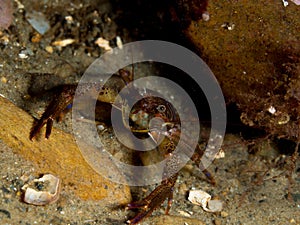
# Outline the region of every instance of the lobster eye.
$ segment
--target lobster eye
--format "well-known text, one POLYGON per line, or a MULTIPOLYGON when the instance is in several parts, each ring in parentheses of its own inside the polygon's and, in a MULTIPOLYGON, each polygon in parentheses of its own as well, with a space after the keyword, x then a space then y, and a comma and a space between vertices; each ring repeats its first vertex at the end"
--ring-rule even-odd
POLYGON ((158 111, 162 113, 166 111, 166 106, 164 105, 159 105, 157 108, 158 111))

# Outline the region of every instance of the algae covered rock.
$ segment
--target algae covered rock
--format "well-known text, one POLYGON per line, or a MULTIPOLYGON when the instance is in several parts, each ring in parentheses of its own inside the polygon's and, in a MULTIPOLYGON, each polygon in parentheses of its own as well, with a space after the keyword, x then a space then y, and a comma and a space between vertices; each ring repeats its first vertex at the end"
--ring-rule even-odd
MULTIPOLYGON (((220 83, 227 102, 234 102, 238 107, 241 113, 240 118, 243 123, 250 126, 265 129, 268 133, 294 140, 299 140, 300 136, 299 124, 300 104, 300 34, 299 30, 300 24, 299 6, 291 3, 285 8, 281 1, 218 1, 209 1, 207 9, 210 15, 209 21, 191 18, 188 24, 184 20, 184 34, 191 41, 198 51, 198 53, 210 67, 220 83)), ((182 18, 186 18, 183 14, 182 18)))

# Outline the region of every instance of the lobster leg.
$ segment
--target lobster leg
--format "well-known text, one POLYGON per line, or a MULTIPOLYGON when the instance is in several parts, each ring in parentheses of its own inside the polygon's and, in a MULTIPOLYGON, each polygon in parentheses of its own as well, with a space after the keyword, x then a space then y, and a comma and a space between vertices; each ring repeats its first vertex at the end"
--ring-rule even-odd
POLYGON ((59 119, 67 107, 69 105, 72 103, 76 88, 76 85, 67 85, 63 86, 61 91, 51 102, 48 106, 40 119, 35 123, 30 132, 30 136, 29 137, 31 141, 40 131, 45 124, 46 126, 46 131, 45 138, 48 139, 51 133, 53 122, 53 120, 59 119))
POLYGON ((128 204, 127 209, 134 209, 138 208, 142 210, 133 218, 127 221, 128 224, 136 224, 140 222, 143 219, 148 216, 158 207, 163 204, 163 203, 168 197, 168 205, 166 210, 166 214, 168 214, 170 208, 172 203, 173 192, 173 188, 176 182, 178 175, 179 174, 174 174, 169 178, 161 182, 161 184, 153 191, 146 197, 140 201, 135 202, 128 204))

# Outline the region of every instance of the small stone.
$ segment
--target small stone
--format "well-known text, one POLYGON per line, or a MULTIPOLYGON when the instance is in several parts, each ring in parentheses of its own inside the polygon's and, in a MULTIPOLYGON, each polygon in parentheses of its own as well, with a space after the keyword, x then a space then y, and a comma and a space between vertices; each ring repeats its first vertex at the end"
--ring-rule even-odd
POLYGON ((105 130, 105 126, 103 124, 99 124, 98 126, 97 124, 97 128, 100 132, 101 131, 105 130))
POLYGON ((223 206, 223 205, 222 201, 218 200, 212 200, 208 201, 208 209, 213 212, 220 212, 222 210, 223 206))
POLYGON ((41 41, 42 35, 40 33, 36 32, 35 32, 31 39, 31 42, 35 43, 39 43, 41 41))
POLYGON ((222 224, 220 219, 216 218, 214 221, 214 224, 217 225, 221 225, 222 224))
POLYGON ((66 39, 62 40, 58 40, 53 42, 52 45, 59 47, 65 47, 75 42, 75 39, 66 39))
POLYGON ((28 100, 32 97, 28 94, 25 94, 23 97, 24 100, 28 100))
POLYGON ((1 82, 5 84, 7 83, 7 78, 5 77, 1 77, 1 82))
POLYGON ((72 24, 74 21, 73 17, 71 16, 65 16, 65 20, 66 20, 68 24, 72 24))
POLYGON ((100 37, 95 41, 95 45, 96 43, 101 49, 102 47, 105 51, 109 51, 112 50, 112 49, 109 44, 109 41, 101 37, 100 37))
POLYGON ((123 44, 121 39, 118 35, 116 38, 116 42, 117 46, 119 49, 123 49, 123 44))
POLYGON ((210 17, 209 13, 206 11, 202 14, 202 17, 203 21, 209 21, 210 17))
POLYGON ((24 59, 28 58, 28 55, 27 55, 23 53, 19 53, 19 58, 24 59))
POLYGON ((221 217, 225 218, 226 217, 229 215, 227 212, 223 211, 221 213, 221 217))
POLYGON ((178 190, 179 194, 181 195, 185 195, 187 193, 188 189, 187 185, 184 183, 183 183, 179 185, 178 190))
POLYGON ((51 46, 46 46, 45 49, 48 53, 52 54, 53 52, 53 47, 51 46))
POLYGON ((191 215, 187 212, 180 210, 178 211, 180 215, 186 217, 190 217, 191 215))
MULTIPOLYGON (((2 36, 0 39, 0 43, 4 44, 2 45, 7 45, 9 42, 9 37, 6 35, 2 36)), ((0 34, 0 36, 1 36, 1 35, 0 34)))

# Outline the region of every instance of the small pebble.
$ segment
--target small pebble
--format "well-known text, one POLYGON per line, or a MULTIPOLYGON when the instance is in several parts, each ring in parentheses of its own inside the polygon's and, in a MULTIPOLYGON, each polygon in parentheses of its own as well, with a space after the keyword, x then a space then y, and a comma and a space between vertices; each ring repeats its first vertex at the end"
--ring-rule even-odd
POLYGON ((68 24, 72 24, 74 21, 73 17, 71 16, 65 16, 65 20, 66 20, 68 24))
POLYGON ((46 46, 45 49, 48 53, 52 54, 53 52, 53 47, 51 46, 46 46))
POLYGON ((95 41, 95 45, 96 43, 100 48, 104 48, 105 51, 110 51, 112 49, 109 44, 109 41, 101 37, 99 38, 95 41))
POLYGON ((202 17, 203 21, 209 21, 210 17, 209 13, 206 11, 202 14, 202 17))
POLYGON ((25 94, 23 97, 24 100, 28 100, 32 97, 28 94, 25 94))
POLYGON ((4 44, 2 45, 7 45, 9 42, 9 37, 6 35, 2 36, 0 39, 0 43, 4 44))
POLYGON ((225 218, 226 217, 229 215, 227 212, 223 211, 221 213, 221 217, 225 218))
POLYGON ((217 225, 221 225, 222 224, 220 219, 216 218, 214 221, 214 224, 217 225))
POLYGON ((114 156, 115 159, 121 160, 124 156, 125 155, 121 152, 117 152, 114 156))
POLYGON ((1 77, 1 82, 5 84, 7 83, 7 78, 5 77, 1 77))
POLYGON ((118 35, 116 38, 116 42, 117 46, 119 49, 123 49, 123 44, 121 39, 118 35))
POLYGON ((27 55, 23 53, 19 53, 19 58, 24 59, 28 58, 28 55, 27 55))
POLYGON ((101 131, 103 131, 105 128, 105 126, 101 124, 99 124, 98 126, 97 124, 97 129, 101 131))
POLYGON ((58 40, 53 42, 52 45, 59 47, 66 47, 66 46, 71 44, 75 42, 75 39, 66 39, 62 40, 58 40))
POLYGON ((179 194, 181 195, 185 195, 187 193, 188 189, 187 185, 184 183, 183 183, 179 185, 178 190, 179 194))
POLYGON ((35 32, 31 39, 31 42, 35 43, 39 43, 41 41, 42 37, 42 35, 40 33, 36 32, 35 32))
POLYGON ((189 213, 182 210, 180 210, 178 211, 180 215, 186 217, 190 217, 191 215, 189 213))
POLYGON ((219 212, 221 211, 223 207, 223 203, 219 200, 211 200, 209 201, 208 202, 208 206, 209 210, 211 210, 213 212, 219 212))

